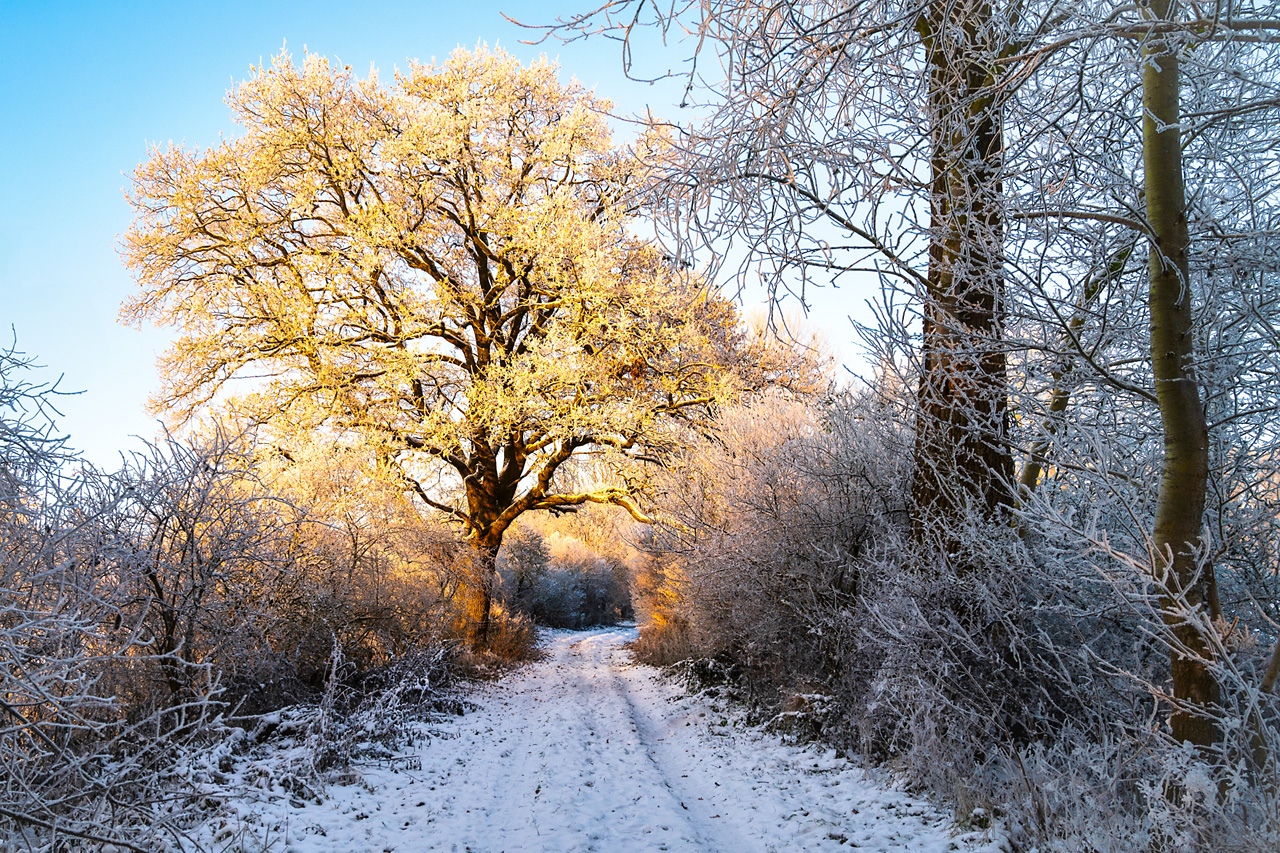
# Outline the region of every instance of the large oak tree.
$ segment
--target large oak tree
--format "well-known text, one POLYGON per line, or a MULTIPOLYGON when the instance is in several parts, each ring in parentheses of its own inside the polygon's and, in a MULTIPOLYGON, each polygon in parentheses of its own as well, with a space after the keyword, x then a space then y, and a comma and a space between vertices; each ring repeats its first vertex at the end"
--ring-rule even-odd
POLYGON ((562 509, 589 502, 614 503, 641 512, 624 480, 598 488, 565 485, 556 472, 582 452, 621 459, 652 456, 676 420, 697 417, 748 384, 785 378, 785 362, 772 360, 771 347, 744 333, 734 306, 633 234, 632 192, 644 179, 639 157, 611 146, 603 103, 574 82, 563 86, 546 60, 526 68, 508 54, 459 50, 440 66, 414 65, 388 88, 309 55, 299 68, 284 54, 228 96, 244 135, 210 150, 160 149, 137 170, 132 198, 137 214, 125 248, 141 289, 123 308, 124 317, 177 325, 182 332, 161 362, 165 382, 156 402, 183 417, 218 399, 287 436, 319 429, 359 438, 423 503, 457 522, 476 553, 482 609, 478 640, 486 640, 496 553, 510 524, 525 511, 562 509))

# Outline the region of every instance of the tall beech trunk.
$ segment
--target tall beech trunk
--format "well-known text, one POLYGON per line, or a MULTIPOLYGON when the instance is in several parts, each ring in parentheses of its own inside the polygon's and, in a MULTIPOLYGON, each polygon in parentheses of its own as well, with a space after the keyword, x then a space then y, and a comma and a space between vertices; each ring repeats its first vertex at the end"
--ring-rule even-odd
POLYGON ((998 50, 990 5, 984 2, 932 2, 917 22, 929 71, 931 138, 931 239, 922 332, 922 371, 919 382, 913 483, 913 527, 917 540, 937 543, 953 551, 956 523, 975 512, 991 519, 1012 502, 1013 460, 1007 440, 1008 429, 1006 357, 1003 345, 1003 222, 1001 172, 1003 145, 1001 108, 990 84, 990 61, 998 50))
MULTIPOLYGON (((1212 565, 1198 566, 1194 553, 1199 547, 1208 476, 1208 432, 1193 365, 1191 286, 1188 261, 1189 237, 1184 188, 1179 120, 1179 65, 1176 46, 1153 34, 1143 48, 1143 149, 1148 223, 1151 229, 1149 306, 1152 364, 1164 438, 1164 454, 1153 533, 1154 549, 1152 571, 1161 587, 1161 614, 1177 646, 1171 654, 1172 690, 1179 703, 1170 720, 1175 739, 1206 747, 1219 739, 1219 732, 1206 712, 1220 702, 1219 688, 1205 663, 1211 654, 1204 636, 1181 615, 1185 608, 1205 608, 1212 565)), ((1149 9, 1155 19, 1168 19, 1175 5, 1171 0, 1153 0, 1149 9)))

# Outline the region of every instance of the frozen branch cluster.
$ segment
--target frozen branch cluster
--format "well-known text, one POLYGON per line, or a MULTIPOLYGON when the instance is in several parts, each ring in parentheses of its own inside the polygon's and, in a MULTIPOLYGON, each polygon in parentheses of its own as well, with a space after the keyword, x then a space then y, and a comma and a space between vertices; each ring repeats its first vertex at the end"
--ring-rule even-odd
POLYGON ((1084 3, 946 0, 757 3, 615 0, 549 27, 554 37, 616 37, 636 77, 650 72, 642 45, 659 34, 688 62, 677 70, 700 119, 668 128, 661 226, 686 257, 719 252, 743 281, 758 274, 780 299, 874 275, 882 287, 874 321, 862 330, 876 374, 862 403, 898 406, 893 430, 871 415, 855 417, 867 446, 896 448, 900 475, 866 486, 868 496, 899 496, 861 555, 853 546, 866 520, 826 494, 836 482, 863 482, 861 464, 823 474, 810 465, 814 447, 842 447, 840 432, 816 432, 800 444, 772 411, 745 446, 778 446, 777 454, 740 452, 731 415, 693 468, 696 500, 667 485, 674 516, 646 589, 654 652, 677 653, 681 625, 697 653, 724 653, 783 711, 788 696, 831 695, 820 706, 839 736, 945 795, 1001 813, 1024 849, 1274 849, 1279 822, 1275 671, 1280 665, 1279 566, 1273 554, 1280 376, 1274 369, 1280 176, 1274 3, 1084 3), (845 552, 826 538, 825 530, 843 531, 845 552))
POLYGON ((48 419, 51 389, 25 383, 26 360, 11 350, 0 355, 0 468, 7 484, 0 500, 0 837, 35 850, 104 843, 131 850, 176 849, 193 823, 214 814, 240 781, 288 796, 322 792, 326 774, 377 747, 368 731, 393 740, 404 733, 402 722, 444 701, 450 668, 446 637, 467 624, 456 555, 463 544, 445 531, 415 523, 386 502, 378 515, 353 516, 358 473, 330 463, 321 477, 300 464, 287 467, 220 429, 185 443, 170 439, 133 456, 111 475, 79 464, 63 450, 48 419), (265 765, 254 755, 264 741, 288 736, 298 742, 297 755, 282 765, 265 765), (254 766, 261 768, 256 782, 244 776, 254 766))
MULTIPOLYGON (((1131 851, 1150 848, 1267 850, 1275 843, 1274 750, 1280 746, 1280 700, 1264 686, 1274 633, 1247 628, 1245 619, 1268 626, 1271 614, 1245 616, 1226 632, 1202 610, 1184 608, 1183 617, 1227 643, 1214 649, 1214 674, 1228 699, 1213 714, 1225 737, 1212 759, 1175 741, 1159 721, 1172 696, 1166 678, 1172 636, 1160 630, 1159 580, 1150 576, 1140 540, 1125 544, 1107 534, 1131 524, 1136 503, 1151 503, 1149 480, 1140 479, 1144 456, 1127 463, 1133 476, 1108 483, 1105 502, 1087 492, 1040 493, 1027 508, 1021 531, 973 522, 952 532, 958 551, 922 551, 911 536, 906 488, 913 442, 894 407, 908 404, 866 393, 813 405, 773 397, 725 412, 713 437, 664 474, 659 502, 670 515, 648 543, 649 561, 637 575, 637 608, 643 631, 638 651, 652 661, 702 660, 688 668, 699 685, 730 683, 777 729, 802 737, 820 736, 894 769, 911 783, 953 802, 960 815, 998 816, 1022 849, 1131 851)), ((1238 613, 1275 598, 1273 565, 1219 563, 1226 609, 1238 613)), ((1246 525, 1239 528, 1241 547, 1257 541, 1246 525)), ((1273 520, 1276 513, 1256 505, 1253 511, 1273 520)))

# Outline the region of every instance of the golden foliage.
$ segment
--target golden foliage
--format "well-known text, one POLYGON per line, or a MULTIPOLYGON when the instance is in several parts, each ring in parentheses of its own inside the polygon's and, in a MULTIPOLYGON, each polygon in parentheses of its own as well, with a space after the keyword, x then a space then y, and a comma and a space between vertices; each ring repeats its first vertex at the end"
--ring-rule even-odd
POLYGON ((672 419, 698 416, 748 386, 804 373, 775 347, 743 333, 734 306, 632 233, 633 200, 646 181, 645 168, 633 153, 611 147, 603 103, 575 82, 562 86, 546 59, 526 68, 504 52, 458 50, 443 65, 414 65, 388 89, 310 54, 299 67, 284 53, 231 93, 228 102, 246 133, 211 150, 159 149, 136 172, 132 201, 138 214, 124 244, 141 289, 121 309, 125 319, 176 325, 182 332, 162 361, 164 384, 154 403, 184 420, 215 399, 287 436, 318 428, 354 435, 427 504, 457 520, 472 543, 489 549, 521 512, 594 502, 620 503, 639 514, 625 487, 557 492, 556 469, 583 449, 630 458, 647 454, 672 419))

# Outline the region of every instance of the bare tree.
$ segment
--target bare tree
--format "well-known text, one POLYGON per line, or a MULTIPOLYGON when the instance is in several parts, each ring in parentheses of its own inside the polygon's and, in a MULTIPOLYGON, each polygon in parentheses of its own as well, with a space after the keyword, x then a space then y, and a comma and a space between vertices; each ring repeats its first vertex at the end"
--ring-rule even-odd
POLYGON ((738 3, 697 0, 668 6, 643 0, 621 0, 564 20, 550 32, 567 38, 602 33, 623 40, 629 68, 644 73, 630 46, 650 23, 665 35, 689 36, 687 103, 703 109, 708 118, 680 130, 669 171, 667 222, 680 239, 724 251, 737 242, 776 296, 790 285, 803 301, 806 286, 838 283, 871 272, 910 296, 907 308, 890 305, 888 317, 916 342, 902 351, 897 337, 885 357, 906 356, 918 384, 913 487, 916 533, 955 550, 945 531, 973 510, 993 519, 1012 503, 1014 472, 1008 413, 1006 207, 1004 185, 1008 164, 1003 116, 1026 71, 1006 59, 1033 49, 1063 24, 1064 12, 1055 4, 967 2, 738 3))
MULTIPOLYGON (((1133 549, 1159 593, 1175 698, 1171 723, 1175 738, 1207 747, 1223 735, 1213 721, 1223 698, 1213 672, 1222 666, 1214 622, 1222 617, 1216 570, 1204 529, 1206 500, 1211 488, 1221 494, 1227 469, 1212 470, 1215 443, 1224 462, 1239 453, 1214 436, 1207 409, 1221 427, 1275 408, 1276 385, 1259 384, 1247 346, 1224 347, 1222 335, 1240 341, 1239 289, 1250 278, 1264 283, 1276 273, 1275 262, 1255 250, 1270 241, 1275 213, 1275 142, 1249 118, 1276 110, 1274 73, 1267 68, 1267 35, 1277 24, 1249 6, 1218 5, 1214 12, 1173 2, 1140 7, 1082 6, 1073 13, 1074 30, 1040 52, 1010 57, 1010 62, 1046 65, 1029 76, 1026 90, 1035 90, 1018 115, 1030 155, 1013 194, 1026 193, 1016 205, 1023 222, 1053 223, 1020 230, 1026 259, 1092 257, 1090 266, 1066 263, 1078 279, 1068 311, 1051 306, 1063 339, 1054 381, 1071 372, 1082 382, 1111 389, 1119 400, 1098 399, 1074 420, 1083 427, 1091 416, 1117 425, 1153 451, 1154 463, 1141 472, 1123 462, 1109 470, 1131 474, 1129 484, 1114 479, 1113 487, 1132 493, 1135 483, 1158 483, 1143 507, 1126 498, 1138 522, 1133 549), (1129 262, 1140 239, 1148 245, 1145 268, 1129 262), (1132 320, 1110 325, 1122 313, 1148 321, 1141 331, 1132 320), (1089 82, 1073 85, 1064 67, 1089 82), (1136 423, 1152 417, 1155 431, 1136 423)), ((1067 407, 1060 386, 1049 409, 1052 424, 1067 407)), ((1048 297, 1045 281, 1028 274, 1026 291, 1048 297)), ((1061 462, 1103 468, 1099 463, 1058 453, 1061 462)), ((1263 323, 1265 299, 1243 311, 1263 323)), ((1222 547, 1242 533, 1218 527, 1222 547)), ((1099 445, 1089 455, 1112 459, 1112 451, 1099 445)))
POLYGON ((906 350, 920 378, 914 478, 917 529, 1010 503, 1014 445, 1026 451, 1020 489, 1030 492, 1050 464, 1059 484, 1115 459, 1107 440, 1143 448, 1101 490, 1159 484, 1159 488, 1109 520, 1131 536, 1164 600, 1161 621, 1170 647, 1177 736, 1205 745, 1216 740, 1213 644, 1196 613, 1217 611, 1215 572, 1202 531, 1213 441, 1204 410, 1212 394, 1236 400, 1249 393, 1261 413, 1275 406, 1240 387, 1211 389, 1196 343, 1211 331, 1195 321, 1198 285, 1214 254, 1232 258, 1237 274, 1273 275, 1264 236, 1273 232, 1274 139, 1262 128, 1278 102, 1266 58, 1277 23, 1266 9, 1249 4, 1123 6, 1109 3, 723 3, 707 0, 669 5, 621 0, 564 20, 553 32, 566 37, 604 33, 631 45, 651 23, 665 35, 690 36, 689 101, 706 109, 708 120, 683 130, 671 175, 677 187, 669 219, 682 236, 712 242, 739 238, 781 285, 790 270, 800 285, 870 267, 919 297, 915 316, 887 304, 876 331, 887 364, 920 322, 918 346, 906 350), (1089 447, 1062 439, 1084 426, 1107 431, 1089 447), (1197 164, 1191 191, 1184 186, 1184 161, 1197 164), (1146 268, 1137 265, 1139 238, 1149 245, 1146 268), (1005 418, 1011 396, 1018 424, 1005 418))

